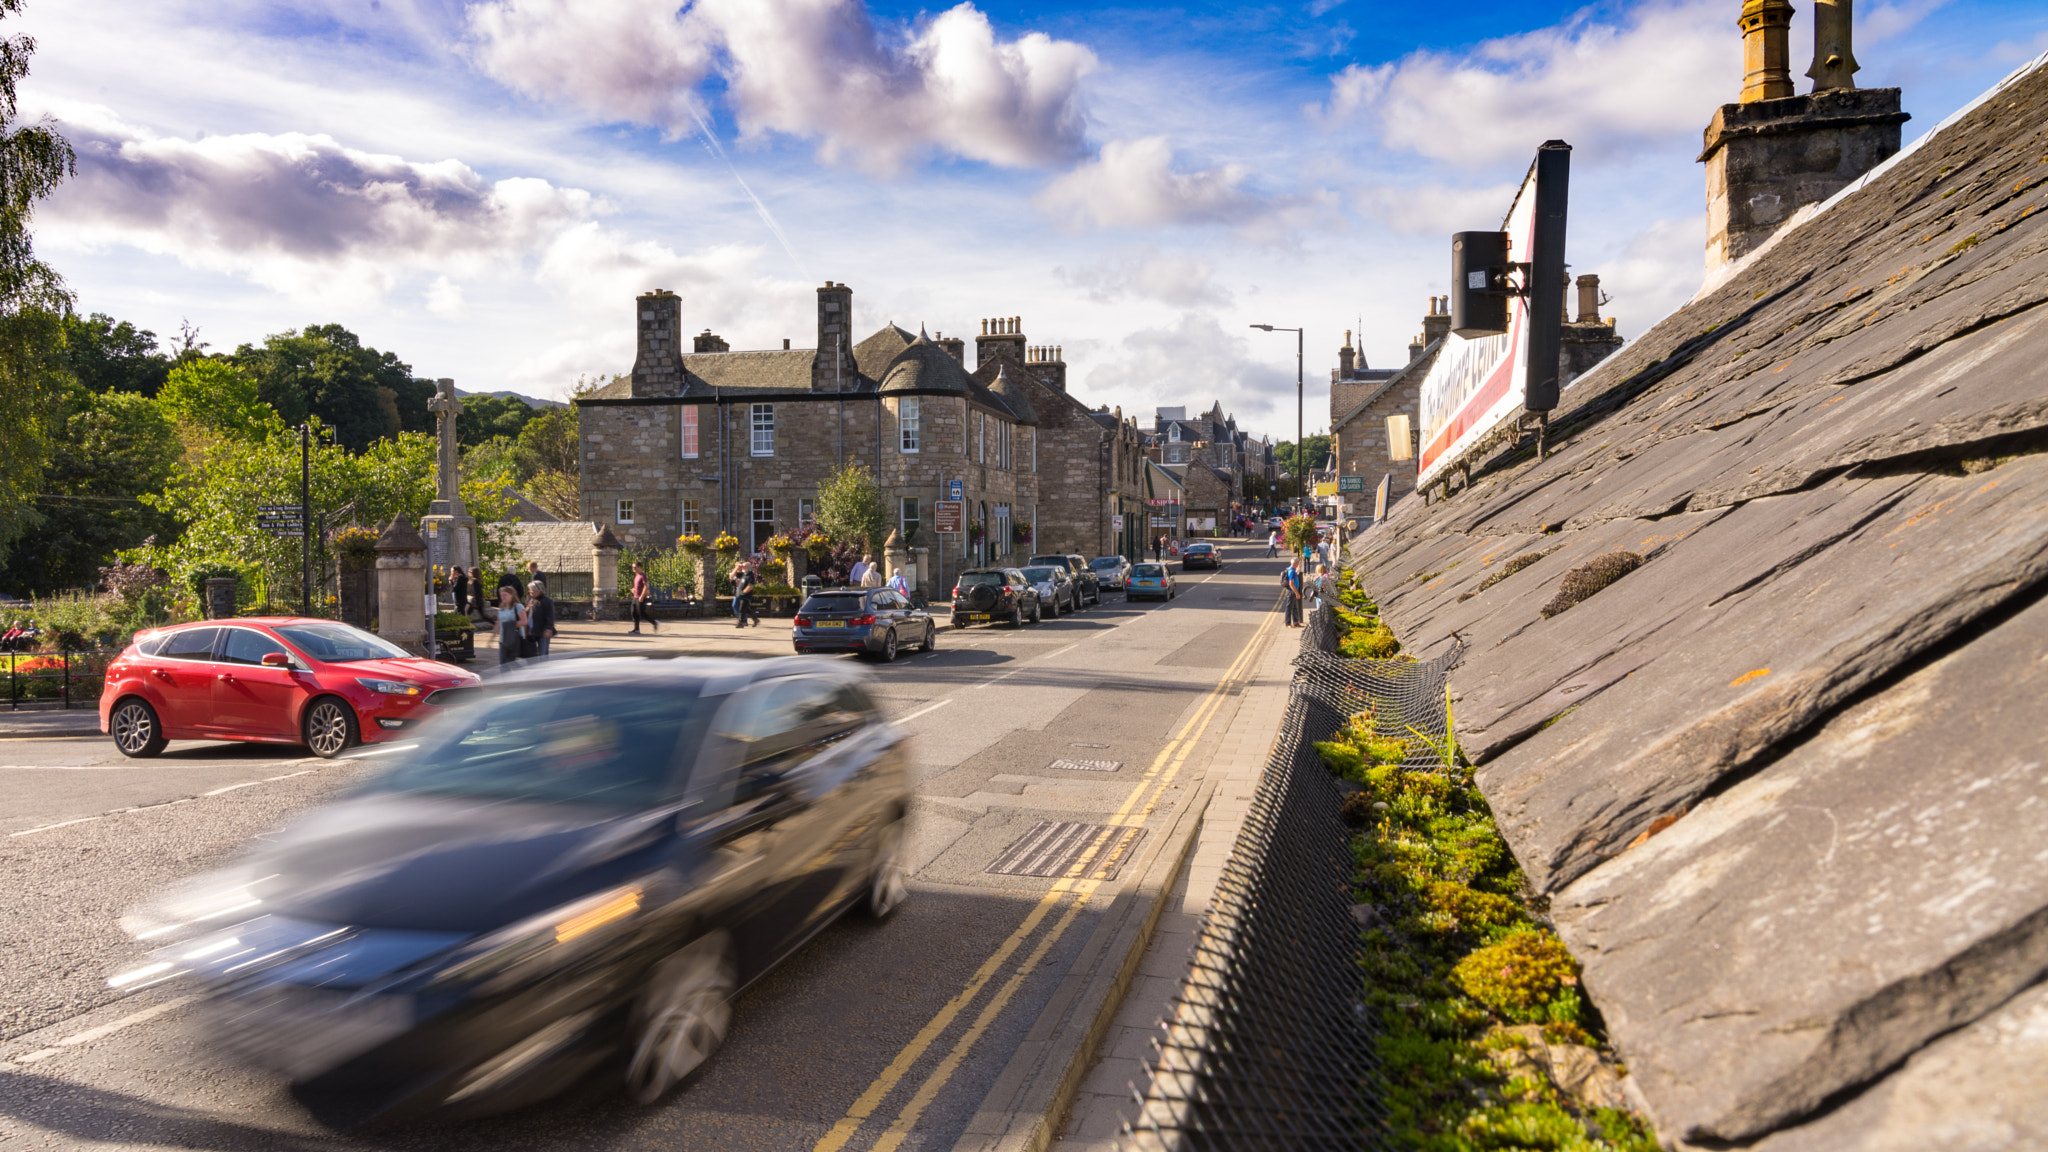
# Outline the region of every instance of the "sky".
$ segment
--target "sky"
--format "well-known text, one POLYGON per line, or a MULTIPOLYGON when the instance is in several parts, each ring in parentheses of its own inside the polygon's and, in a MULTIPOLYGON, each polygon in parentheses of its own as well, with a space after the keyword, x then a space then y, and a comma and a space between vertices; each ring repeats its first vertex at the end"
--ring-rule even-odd
MULTIPOLYGON (((679 293, 686 330, 713 329, 736 349, 814 345, 816 285, 850 284, 858 335, 891 323, 972 338, 984 317, 1021 316, 1029 342, 1063 347, 1073 393, 1148 418, 1157 405, 1222 406, 1252 432, 1293 439, 1297 404, 1290 334, 1251 331, 1255 323, 1305 328, 1308 430, 1328 423, 1328 377, 1347 329, 1373 367, 1400 365, 1431 295, 1446 291, 1450 231, 1496 227, 1538 144, 1556 137, 1574 145, 1568 258, 1575 273, 1598 272, 1623 336, 1637 336, 1698 289, 1704 236, 1700 130, 1740 88, 1739 0, 1655 0, 1575 6, 1545 0, 1429 5, 1346 2, 1149 6, 979 0, 949 8, 859 0, 33 0, 0 30, 36 38, 22 112, 53 120, 78 152, 78 172, 36 215, 38 251, 67 278, 82 312, 104 312, 171 337, 189 322, 216 352, 306 324, 340 322, 426 376, 550 398, 632 367, 632 296, 657 287, 679 293)), ((1908 141, 2048 46, 2048 7, 2037 0, 1866 0, 1856 13, 1859 85, 1903 87, 1908 141)), ((1795 0, 1794 72, 1810 58, 1810 4, 1795 0)))

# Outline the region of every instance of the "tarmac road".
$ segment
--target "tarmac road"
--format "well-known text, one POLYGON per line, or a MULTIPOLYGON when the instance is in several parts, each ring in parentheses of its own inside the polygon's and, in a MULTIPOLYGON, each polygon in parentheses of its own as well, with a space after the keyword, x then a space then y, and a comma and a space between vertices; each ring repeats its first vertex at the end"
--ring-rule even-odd
MULTIPOLYGON (((1218 686, 1278 633, 1274 561, 1258 560, 1264 544, 1230 544, 1224 571, 1189 575, 1173 603, 1127 606, 1117 594, 1077 615, 1031 627, 942 631, 938 650, 872 668, 877 697, 915 736, 920 780, 914 812, 912 899, 884 926, 845 921, 830 928, 740 998, 728 1043, 692 1083, 649 1109, 628 1104, 600 1073, 556 1100, 485 1122, 353 1137, 324 1130, 297 1105, 282 1081, 230 1064, 201 1046, 174 990, 113 997, 104 982, 142 953, 115 926, 120 911, 167 884, 223 861, 241 845, 377 770, 377 760, 318 762, 293 749, 182 742, 154 762, 123 761, 102 738, 0 740, 0 1145, 10 1148, 393 1149, 835 1149, 950 1148, 1088 938, 1098 913, 1137 870, 1097 883, 990 874, 984 870, 1040 820, 1101 823, 1120 813, 1140 819, 1152 839, 1194 792, 1208 759, 1205 741, 1229 723, 1235 698, 1218 686), (1117 762, 1112 771, 1050 768, 1061 759, 1117 762)), ((740 632, 716 623, 667 626, 651 637, 615 639, 616 626, 569 626, 557 650, 631 643, 721 651, 788 652, 785 622, 740 632)))

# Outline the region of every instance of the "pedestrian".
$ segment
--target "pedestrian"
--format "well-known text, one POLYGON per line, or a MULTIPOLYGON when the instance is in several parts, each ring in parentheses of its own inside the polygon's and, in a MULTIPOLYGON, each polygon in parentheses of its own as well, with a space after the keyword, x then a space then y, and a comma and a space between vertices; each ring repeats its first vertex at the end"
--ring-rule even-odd
POLYGON ((870 565, 870 557, 865 554, 852 565, 848 578, 849 586, 860 586, 870 565))
POLYGON ((735 568, 732 579, 734 593, 733 608, 737 628, 746 628, 750 615, 757 627, 760 619, 752 604, 752 590, 758 581, 750 561, 741 561, 735 568))
POLYGON ((455 566, 451 583, 455 612, 468 616, 470 582, 466 570, 455 566))
POLYGON ((1282 538, 1280 530, 1276 528, 1272 530, 1269 536, 1268 545, 1264 558, 1273 558, 1277 556, 1282 538))
POLYGON ((1284 622, 1286 627, 1295 628, 1302 626, 1302 587, 1300 561, 1294 559, 1281 575, 1281 583, 1283 587, 1284 622))
POLYGON ((651 629, 658 631, 658 625, 651 613, 651 593, 643 563, 637 562, 632 564, 633 577, 630 592, 632 627, 629 634, 640 634, 640 622, 644 619, 651 629))
POLYGON ((523 596, 524 582, 510 569, 501 574, 496 586, 497 591, 511 590, 515 599, 519 599, 523 596))
POLYGON ((911 596, 911 590, 903 570, 899 570, 889 578, 886 586, 908 601, 911 596))
POLYGON ((527 609, 519 603, 512 587, 501 586, 497 589, 498 605, 495 615, 500 668, 511 665, 520 658, 521 643, 528 620, 527 609))
POLYGON ((1309 607, 1313 610, 1335 602, 1336 598, 1335 582, 1327 565, 1318 564, 1315 579, 1310 583, 1310 602, 1309 607))
POLYGON ((529 586, 536 581, 545 585, 546 579, 537 561, 530 561, 526 565, 526 582, 529 586))
POLYGON ((1160 561, 1164 546, 1164 535, 1154 538, 1153 545, 1153 549, 1156 562, 1160 561))
POLYGON ((875 588, 883 586, 884 580, 880 565, 874 563, 871 556, 864 556, 863 561, 866 566, 865 570, 857 582, 862 588, 875 588))
POLYGON ((556 630, 556 613, 555 604, 546 592, 546 584, 542 581, 537 580, 529 583, 528 618, 528 634, 534 644, 535 659, 545 661, 549 655, 550 642, 556 630))

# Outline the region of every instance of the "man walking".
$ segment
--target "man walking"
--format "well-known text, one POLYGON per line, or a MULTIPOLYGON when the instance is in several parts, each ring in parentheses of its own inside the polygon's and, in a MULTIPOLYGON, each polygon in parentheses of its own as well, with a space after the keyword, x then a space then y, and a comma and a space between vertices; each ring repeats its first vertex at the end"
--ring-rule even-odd
POLYGON ((852 565, 848 578, 849 585, 855 587, 863 586, 864 579, 871 565, 871 557, 865 554, 852 565))
POLYGON ((1153 548, 1156 562, 1161 560, 1165 542, 1165 537, 1162 535, 1155 538, 1153 542, 1153 548))
POLYGON ((1285 616, 1284 622, 1286 627, 1297 628, 1302 626, 1302 573, 1299 559, 1294 559, 1281 575, 1285 616))
POLYGON ((872 556, 864 556, 863 561, 865 569, 855 582, 862 588, 878 588, 883 586, 884 582, 881 566, 873 562, 872 556))
POLYGON ((461 567, 454 567, 451 585, 455 612, 468 616, 470 583, 467 571, 461 567))
POLYGON ((630 592, 632 627, 629 634, 636 635, 640 633, 640 622, 644 619, 650 628, 658 632, 658 625, 651 613, 651 592, 643 564, 636 561, 632 566, 633 576, 630 592))
POLYGON ((1269 538, 1265 558, 1276 558, 1282 537, 1280 529, 1272 529, 1269 538))
POLYGON ((555 632, 556 622, 555 604, 547 594, 545 582, 535 580, 529 584, 528 617, 527 629, 529 638, 533 641, 536 649, 534 659, 544 661, 548 658, 551 639, 555 632))
POLYGON ((756 626, 761 620, 752 605, 751 592, 757 581, 751 562, 741 561, 735 568, 732 579, 734 593, 733 608, 737 628, 747 627, 748 619, 751 615, 756 626))

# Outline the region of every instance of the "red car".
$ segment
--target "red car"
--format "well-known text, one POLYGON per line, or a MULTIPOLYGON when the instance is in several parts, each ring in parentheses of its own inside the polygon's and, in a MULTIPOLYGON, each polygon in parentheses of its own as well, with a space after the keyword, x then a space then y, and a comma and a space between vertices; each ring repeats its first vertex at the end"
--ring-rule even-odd
POLYGON ((128 757, 154 757, 170 739, 231 740, 304 744, 320 757, 334 758, 356 744, 396 740, 444 707, 478 695, 480 679, 476 674, 413 655, 368 632, 330 620, 270 617, 184 624, 141 633, 109 666, 100 700, 100 730, 111 734, 118 749, 128 757))

